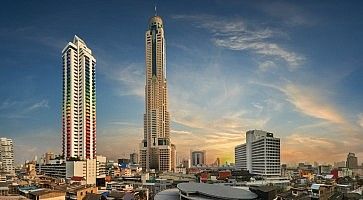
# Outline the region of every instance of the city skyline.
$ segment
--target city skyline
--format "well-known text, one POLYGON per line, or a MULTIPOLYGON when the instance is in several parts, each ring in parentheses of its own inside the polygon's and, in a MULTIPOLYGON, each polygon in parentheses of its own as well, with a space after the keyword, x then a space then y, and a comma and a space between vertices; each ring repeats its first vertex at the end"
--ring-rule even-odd
MULTIPOLYGON (((361 35, 363 31, 358 7, 341 2, 330 3, 318 2, 261 2, 213 1, 207 5, 204 1, 173 3, 163 1, 158 3, 158 12, 163 18, 166 27, 167 39, 169 103, 171 119, 171 139, 182 156, 188 157, 189 150, 197 147, 206 150, 208 155, 207 162, 211 163, 218 157, 223 161, 233 162, 234 147, 244 142, 245 131, 253 129, 261 129, 273 132, 276 137, 281 138, 281 163, 308 161, 331 162, 345 160, 348 152, 355 152, 360 165, 363 157, 363 123, 362 80, 361 35)), ((80 15, 77 6, 69 7, 52 2, 22 2, 14 3, 4 2, 0 10, 0 49, 2 61, 0 79, 0 136, 13 139, 15 160, 19 163, 50 150, 58 153, 61 148, 61 98, 62 78, 60 52, 72 36, 78 35, 85 40, 97 57, 97 153, 114 159, 137 151, 143 134, 145 66, 144 34, 147 29, 146 21, 154 14, 153 2, 113 2, 103 3, 91 1, 83 7, 94 11, 90 14, 86 12, 80 15), (80 19, 73 22, 75 15, 80 19), (15 16, 12 20, 6 16, 15 16)))

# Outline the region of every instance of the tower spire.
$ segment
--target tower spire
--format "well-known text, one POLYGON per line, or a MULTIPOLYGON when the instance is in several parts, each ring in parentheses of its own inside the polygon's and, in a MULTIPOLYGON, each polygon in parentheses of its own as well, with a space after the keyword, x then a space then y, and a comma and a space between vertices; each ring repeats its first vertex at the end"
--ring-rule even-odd
POLYGON ((154 8, 155 12, 155 16, 157 16, 157 9, 156 2, 154 8))

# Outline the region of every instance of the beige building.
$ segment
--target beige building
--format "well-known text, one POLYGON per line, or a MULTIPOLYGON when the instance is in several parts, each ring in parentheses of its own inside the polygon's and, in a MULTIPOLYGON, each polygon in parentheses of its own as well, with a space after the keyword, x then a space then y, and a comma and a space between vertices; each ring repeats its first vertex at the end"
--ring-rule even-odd
POLYGON ((56 190, 52 190, 44 189, 45 190, 41 190, 33 191, 29 193, 29 197, 30 199, 39 200, 64 200, 65 198, 65 192, 56 190))
POLYGON ((14 156, 13 143, 12 139, 4 138, 0 138, 0 172, 10 174, 15 174, 14 160, 14 156))
POLYGON ((73 161, 67 161, 66 164, 66 179, 72 179, 72 177, 83 177, 85 181, 86 184, 96 184, 96 178, 97 174, 96 172, 97 168, 96 159, 87 159, 89 160, 73 161))
POLYGON ((166 74, 166 55, 164 29, 163 22, 160 16, 153 16, 149 21, 149 26, 145 36, 145 46, 146 66, 145 103, 144 126, 144 138, 140 146, 140 163, 143 169, 147 171, 151 169, 154 169, 158 171, 172 171, 172 149, 170 137, 170 116, 168 110, 167 83, 166 74))
POLYGON ((73 186, 66 189, 67 190, 66 195, 66 199, 83 200, 86 195, 90 193, 93 194, 97 194, 97 187, 93 185, 83 185, 81 186, 73 186))

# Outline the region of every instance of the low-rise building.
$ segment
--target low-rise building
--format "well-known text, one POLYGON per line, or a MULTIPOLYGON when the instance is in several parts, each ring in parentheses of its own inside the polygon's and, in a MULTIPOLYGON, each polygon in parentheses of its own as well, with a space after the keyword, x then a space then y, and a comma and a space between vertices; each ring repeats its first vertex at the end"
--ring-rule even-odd
POLYGON ((97 194, 97 187, 94 185, 80 185, 82 186, 77 186, 67 187, 66 191, 66 195, 65 199, 68 200, 82 200, 86 195, 90 193, 97 194))
POLYGON ((29 194, 29 199, 38 200, 63 200, 65 199, 65 195, 66 193, 62 191, 57 190, 41 189, 42 190, 31 191, 29 194))
POLYGON ((332 185, 318 184, 312 184, 311 187, 311 199, 317 199, 326 200, 330 198, 334 193, 334 187, 332 185))

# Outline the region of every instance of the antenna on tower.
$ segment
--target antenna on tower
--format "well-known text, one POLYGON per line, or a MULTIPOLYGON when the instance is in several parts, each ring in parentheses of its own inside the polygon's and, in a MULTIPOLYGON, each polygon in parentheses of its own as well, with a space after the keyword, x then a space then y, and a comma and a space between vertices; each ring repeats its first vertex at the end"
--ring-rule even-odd
POLYGON ((157 9, 156 2, 154 7, 155 11, 155 16, 157 16, 157 9))

